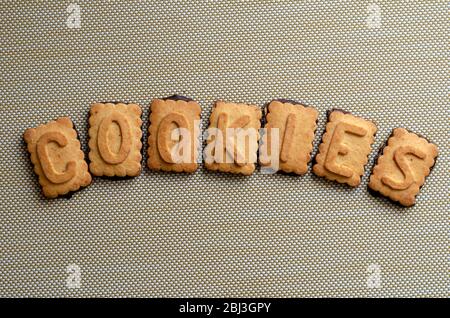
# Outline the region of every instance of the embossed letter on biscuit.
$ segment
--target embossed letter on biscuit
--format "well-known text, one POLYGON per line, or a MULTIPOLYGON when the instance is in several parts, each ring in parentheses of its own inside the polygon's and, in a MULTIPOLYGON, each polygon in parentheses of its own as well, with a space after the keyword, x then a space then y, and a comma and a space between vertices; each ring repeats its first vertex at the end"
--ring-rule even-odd
POLYGON ((191 149, 192 139, 190 135, 189 123, 184 114, 172 113, 163 118, 160 123, 157 134, 157 145, 160 156, 165 162, 170 164, 179 163, 193 163, 194 158, 191 157, 191 149), (171 127, 175 124, 176 128, 171 127), (174 140, 178 143, 173 144, 174 140))
POLYGON ((151 108, 148 146, 148 159, 147 166, 152 170, 158 170, 178 172, 194 172, 198 167, 197 161, 199 156, 200 118, 201 108, 197 102, 189 98, 175 95, 164 99, 156 99, 152 101, 151 108))
POLYGON ((249 175, 255 170, 255 165, 258 146, 260 122, 262 114, 260 108, 254 105, 227 103, 219 100, 215 105, 212 113, 210 117, 210 123, 208 131, 208 142, 205 151, 205 165, 207 169, 249 175))
POLYGON ((245 137, 248 136, 251 138, 249 142, 255 144, 256 132, 252 129, 245 129, 251 120, 250 116, 246 115, 239 117, 230 124, 229 123, 229 116, 225 113, 220 113, 217 124, 218 128, 217 134, 222 134, 222 138, 216 138, 214 148, 215 156, 214 158, 217 163, 234 163, 239 166, 242 166, 249 162, 254 162, 254 158, 248 158, 252 155, 249 155, 245 143, 245 137))
POLYGON ((141 139, 142 135, 141 125, 142 121, 140 117, 142 113, 140 106, 133 104, 127 104, 97 103, 91 106, 89 125, 90 123, 89 136, 90 137, 89 144, 90 150, 89 157, 91 161, 90 165, 90 169, 93 174, 97 176, 135 176, 139 174, 141 170, 141 161, 142 157, 140 152, 142 147, 141 139))
POLYGON ((436 145, 417 135, 402 128, 396 128, 393 132, 377 161, 369 181, 369 188, 394 201, 396 201, 405 206, 410 206, 414 204, 416 197, 430 172, 435 162, 438 152, 436 145))
POLYGON ((380 179, 384 184, 396 190, 404 190, 408 188, 415 182, 413 173, 411 168, 408 162, 406 155, 410 154, 422 160, 426 158, 426 154, 418 148, 411 146, 401 146, 395 150, 394 155, 394 160, 398 167, 401 171, 404 177, 403 180, 398 181, 388 176, 384 176, 380 179))
POLYGON ((84 159, 84 154, 81 150, 76 131, 74 130, 72 121, 68 117, 63 117, 44 125, 34 128, 27 129, 24 134, 24 138, 27 144, 27 148, 31 156, 31 160, 34 166, 34 170, 37 175, 45 197, 52 198, 79 190, 91 183, 91 175, 89 174, 87 164, 84 159))
POLYGON ((97 141, 99 151, 101 156, 106 163, 113 164, 117 164, 121 163, 126 160, 130 152, 132 143, 131 138, 131 128, 127 118, 123 114, 114 111, 109 115, 102 120, 98 130, 97 141), (119 150, 115 153, 111 151, 108 140, 108 133, 114 122, 119 126, 120 132, 120 145, 119 150))
POLYGON ((260 145, 259 160, 262 167, 261 172, 272 173, 280 170, 289 173, 293 173, 301 175, 307 172, 313 146, 314 135, 317 125, 318 112, 314 108, 302 105, 293 101, 283 100, 274 100, 268 105, 266 118, 267 122, 263 131, 264 134, 260 145))
POLYGON ((330 180, 334 180, 341 183, 345 183, 351 186, 358 186, 361 181, 361 177, 364 172, 364 168, 368 160, 368 156, 371 151, 371 146, 374 141, 374 136, 377 130, 376 126, 371 121, 337 110, 335 110, 330 113, 328 122, 326 126, 326 131, 323 136, 322 141, 319 147, 319 152, 316 157, 316 163, 313 167, 313 171, 316 175, 324 177, 330 180))
POLYGON ((68 142, 67 138, 62 133, 55 131, 51 131, 43 134, 39 139, 37 143, 37 152, 38 158, 45 176, 47 177, 47 179, 53 183, 57 184, 66 182, 70 180, 75 176, 76 172, 76 163, 72 160, 68 162, 65 171, 61 173, 57 172, 47 150, 47 145, 52 142, 56 143, 59 147, 63 147, 67 146, 68 142))
POLYGON ((329 147, 326 157, 325 164, 325 168, 334 173, 348 178, 351 178, 354 172, 352 169, 342 164, 337 163, 338 156, 344 156, 350 153, 350 147, 343 143, 346 133, 353 134, 357 136, 361 137, 365 136, 367 132, 364 128, 351 124, 344 122, 339 122, 335 128, 329 147))

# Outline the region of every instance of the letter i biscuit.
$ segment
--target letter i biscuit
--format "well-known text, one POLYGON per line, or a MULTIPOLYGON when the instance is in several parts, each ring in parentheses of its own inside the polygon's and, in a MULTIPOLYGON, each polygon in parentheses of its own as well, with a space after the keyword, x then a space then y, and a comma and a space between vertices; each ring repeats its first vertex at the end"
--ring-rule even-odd
POLYGON ((48 198, 53 198, 66 195, 90 184, 92 180, 77 135, 72 122, 69 117, 63 117, 56 120, 34 128, 27 129, 24 134, 24 139, 27 144, 27 149, 31 156, 31 160, 34 166, 34 170, 38 177, 44 196, 48 198))
POLYGON ((318 112, 315 108, 302 105, 296 102, 287 100, 274 100, 268 105, 266 118, 265 133, 262 139, 259 156, 260 164, 264 167, 270 166, 275 171, 280 170, 287 173, 294 173, 299 175, 303 175, 307 172, 312 150, 315 131, 317 126, 318 112))
POLYGON ((372 172, 369 183, 369 189, 399 203, 404 206, 411 206, 415 204, 416 197, 435 163, 438 153, 438 149, 436 145, 430 142, 414 133, 402 128, 395 128, 392 133, 381 153, 372 172))
POLYGON ((142 136, 142 122, 141 118, 142 110, 140 106, 135 104, 128 104, 96 103, 91 106, 89 122, 90 127, 89 130, 89 156, 90 162, 89 167, 92 174, 96 176, 119 177, 124 177, 128 176, 133 177, 139 175, 141 171, 141 163, 142 157, 141 152, 142 144, 141 140, 142 136))
POLYGON ((198 102, 186 97, 176 95, 163 99, 156 99, 152 101, 151 108, 149 133, 148 144, 148 160, 147 165, 149 169, 166 171, 191 173, 196 171, 198 167, 200 128, 200 122, 201 108, 198 102))
POLYGON ((214 106, 210 119, 210 123, 208 131, 208 140, 205 149, 205 167, 210 170, 243 174, 248 176, 254 172, 257 158, 260 123, 262 115, 261 109, 257 106, 253 105, 230 103, 219 101, 214 106))
POLYGON ((313 167, 313 172, 317 175, 341 183, 345 183, 353 187, 359 186, 368 159, 377 129, 376 125, 370 121, 339 110, 332 110, 329 114, 325 132, 319 147, 319 152, 316 157, 316 163, 313 167))

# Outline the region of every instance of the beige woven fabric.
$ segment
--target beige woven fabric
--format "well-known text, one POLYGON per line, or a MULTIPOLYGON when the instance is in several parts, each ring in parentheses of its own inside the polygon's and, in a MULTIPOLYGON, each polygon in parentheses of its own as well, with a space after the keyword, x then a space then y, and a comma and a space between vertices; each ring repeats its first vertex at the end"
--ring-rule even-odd
POLYGON ((128 1, 118 2, 74 1, 80 7, 80 25, 70 1, 2 1, 1 10, 0 170, 1 250, 0 296, 268 296, 283 297, 318 296, 449 296, 448 101, 448 18, 446 1, 375 1, 320 1, 210 1, 128 1), (368 168, 372 168, 374 155, 394 127, 403 126, 426 136, 440 147, 440 156, 414 207, 407 210, 370 195, 366 189, 369 173, 367 168, 361 186, 354 190, 313 176, 266 175, 258 172, 249 177, 207 172, 203 167, 193 175, 149 172, 146 168, 136 179, 117 181, 95 178, 93 185, 68 199, 45 200, 42 196, 21 136, 25 129, 68 114, 74 120, 86 151, 88 110, 91 103, 105 101, 135 102, 143 106, 146 127, 150 100, 176 93, 192 97, 201 102, 204 120, 209 116, 214 99, 263 104, 274 98, 291 98, 315 107, 321 112, 314 153, 323 133, 327 108, 341 108, 374 120, 379 128, 368 168))

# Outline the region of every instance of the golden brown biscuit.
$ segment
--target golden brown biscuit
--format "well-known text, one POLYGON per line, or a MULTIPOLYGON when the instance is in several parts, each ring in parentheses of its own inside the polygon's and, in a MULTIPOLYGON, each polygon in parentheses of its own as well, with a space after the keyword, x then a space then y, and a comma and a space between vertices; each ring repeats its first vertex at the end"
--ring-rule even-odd
POLYGON ((313 167, 313 172, 319 176, 355 187, 359 185, 364 172, 364 168, 367 163, 368 159, 377 129, 376 125, 370 121, 339 110, 332 110, 329 116, 325 132, 322 138, 322 142, 319 147, 319 152, 316 157, 316 163, 313 167))
POLYGON ((136 176, 140 174, 142 157, 141 152, 142 144, 141 140, 142 136, 142 132, 141 128, 142 122, 141 117, 142 111, 140 106, 135 104, 128 104, 96 103, 91 106, 89 122, 90 126, 89 131, 89 157, 90 161, 89 168, 92 174, 96 176, 120 177, 131 176, 136 176))
POLYGON ((382 153, 379 157, 370 177, 369 188, 394 201, 398 202, 404 206, 411 206, 415 204, 416 197, 430 172, 435 163, 438 152, 437 146, 414 133, 402 128, 396 128, 389 139, 386 146, 382 149, 382 153))
POLYGON ((208 131, 208 142, 205 151, 205 167, 210 170, 216 170, 224 172, 239 173, 246 175, 250 175, 254 172, 258 146, 260 123, 262 115, 261 109, 257 106, 244 104, 228 103, 221 101, 217 101, 214 107, 210 119, 210 125, 208 131))
POLYGON ((318 113, 315 108, 304 106, 298 103, 282 100, 274 100, 268 106, 268 112, 266 116, 266 134, 263 138, 260 148, 260 165, 265 166, 274 165, 273 161, 277 161, 278 169, 288 173, 293 173, 301 175, 306 173, 308 168, 307 166, 310 160, 313 147, 314 134, 317 126, 318 113), (271 147, 278 152, 276 160, 272 160, 271 147), (279 140, 271 140, 275 137, 274 129, 278 129, 276 132, 279 140), (272 142, 278 142, 276 146, 272 142))
POLYGON ((81 149, 80 143, 77 137, 77 133, 73 127, 72 121, 67 117, 63 117, 40 126, 26 130, 23 137, 27 144, 27 149, 31 156, 31 160, 34 166, 34 171, 38 175, 40 184, 45 197, 51 198, 77 191, 82 187, 88 186, 91 182, 91 176, 88 171, 88 166, 84 158, 84 154, 81 149))
POLYGON ((199 155, 200 119, 201 108, 197 102, 188 98, 176 95, 165 99, 156 99, 152 101, 151 108, 148 146, 148 167, 153 170, 158 170, 178 172, 187 172, 191 173, 197 170, 198 166, 197 160, 199 155))

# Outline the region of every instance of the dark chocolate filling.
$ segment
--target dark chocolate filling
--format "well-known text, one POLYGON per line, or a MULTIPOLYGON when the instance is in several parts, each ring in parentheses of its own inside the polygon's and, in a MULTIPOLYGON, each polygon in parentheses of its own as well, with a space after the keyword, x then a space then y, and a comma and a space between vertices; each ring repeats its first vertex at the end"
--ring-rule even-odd
POLYGON ((341 109, 337 108, 334 108, 327 110, 327 124, 329 120, 329 118, 332 112, 336 111, 341 112, 345 114, 353 114, 349 111, 348 111, 341 109))
POLYGON ((167 97, 161 99, 164 100, 172 100, 176 101, 180 100, 188 102, 193 101, 193 99, 189 97, 187 97, 180 95, 178 95, 177 94, 167 97))
POLYGON ((297 101, 289 99, 279 98, 281 99, 275 99, 270 102, 269 103, 269 104, 274 101, 277 101, 283 103, 288 103, 296 105, 302 105, 306 107, 309 107, 305 105, 304 105, 301 103, 297 101))

